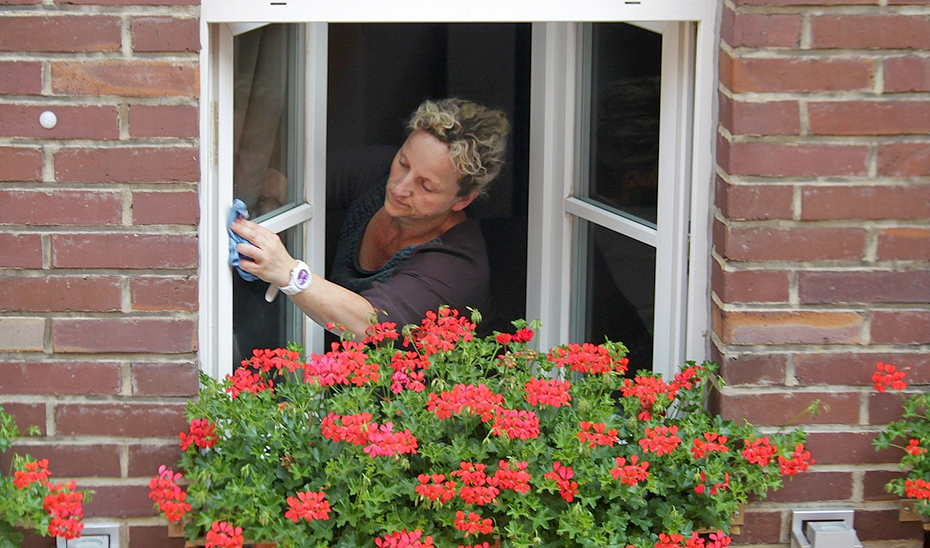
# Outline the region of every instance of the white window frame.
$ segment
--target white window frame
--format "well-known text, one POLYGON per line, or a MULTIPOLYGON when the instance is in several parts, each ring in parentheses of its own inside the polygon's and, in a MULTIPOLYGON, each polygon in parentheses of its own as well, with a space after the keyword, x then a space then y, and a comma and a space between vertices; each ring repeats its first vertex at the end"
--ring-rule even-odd
MULTIPOLYGON (((572 218, 585 210, 571 197, 576 168, 576 22, 665 21, 679 24, 683 39, 663 53, 663 72, 667 66, 665 55, 677 56, 670 75, 694 86, 676 86, 673 116, 663 116, 663 134, 674 136, 674 142, 660 144, 673 150, 673 163, 664 166, 662 180, 672 181, 668 200, 660 199, 660 211, 671 219, 656 232, 657 258, 657 288, 675 288, 657 301, 657 319, 660 306, 669 312, 657 323, 655 347, 665 349, 653 370, 670 375, 686 359, 702 360, 708 352, 710 246, 712 209, 717 2, 713 0, 586 0, 582 2, 540 0, 530 3, 511 0, 473 0, 467 3, 436 0, 409 0, 389 4, 379 0, 353 0, 349 2, 310 2, 306 0, 201 0, 201 84, 200 291, 199 356, 201 370, 216 378, 232 372, 232 272, 228 267, 226 218, 232 199, 231 169, 232 65, 222 41, 232 41, 233 25, 260 22, 307 23, 307 60, 315 70, 307 70, 305 188, 314 215, 305 225, 304 259, 316 272, 323 272, 325 223, 326 22, 533 22, 532 54, 528 269, 526 318, 540 318, 544 324, 537 341, 541 350, 568 340, 570 322, 572 218), (677 124, 670 133, 665 123, 677 124)), ((322 344, 322 329, 307 320, 305 331, 309 348, 322 344)))

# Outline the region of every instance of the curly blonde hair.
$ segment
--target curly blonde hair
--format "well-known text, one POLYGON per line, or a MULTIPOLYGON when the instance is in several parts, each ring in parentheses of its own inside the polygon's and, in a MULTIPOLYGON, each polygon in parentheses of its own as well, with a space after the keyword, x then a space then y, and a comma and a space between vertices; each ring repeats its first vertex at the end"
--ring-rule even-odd
POLYGON ((455 168, 461 175, 459 196, 465 196, 476 190, 482 194, 488 185, 499 173, 504 163, 509 123, 504 112, 500 110, 493 110, 466 100, 455 98, 449 98, 436 101, 424 101, 413 114, 408 123, 408 128, 411 132, 419 130, 427 131, 448 146, 450 158, 455 168))

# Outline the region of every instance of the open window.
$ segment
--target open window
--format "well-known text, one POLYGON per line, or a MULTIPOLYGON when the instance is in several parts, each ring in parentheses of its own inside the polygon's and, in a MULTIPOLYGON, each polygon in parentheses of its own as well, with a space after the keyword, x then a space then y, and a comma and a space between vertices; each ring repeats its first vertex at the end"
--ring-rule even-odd
POLYGON ((672 2, 630 3, 590 11, 540 4, 563 14, 553 20, 589 22, 531 23, 541 12, 501 18, 507 22, 474 23, 474 12, 445 11, 440 23, 408 23, 433 19, 406 6, 358 11, 359 6, 314 6, 204 0, 204 89, 202 214, 201 341, 202 368, 215 376, 225 374, 246 349, 299 340, 316 352, 322 351, 323 332, 280 296, 269 306, 263 299, 266 284, 241 282, 226 268, 225 221, 233 196, 245 199, 259 221, 280 233, 295 257, 301 257, 317 272, 325 273, 346 198, 325 182, 338 179, 340 166, 377 170, 403 141, 405 119, 424 98, 460 96, 507 111, 513 127, 507 170, 492 185, 491 198, 471 206, 470 215, 479 215, 488 245, 496 310, 487 312, 492 327, 500 329, 516 317, 541 318, 544 327, 538 338, 541 348, 568 341, 613 339, 627 343, 634 352, 634 366, 669 373, 685 359, 703 358, 705 341, 711 134, 710 111, 696 106, 712 95, 712 5, 672 10, 672 2))

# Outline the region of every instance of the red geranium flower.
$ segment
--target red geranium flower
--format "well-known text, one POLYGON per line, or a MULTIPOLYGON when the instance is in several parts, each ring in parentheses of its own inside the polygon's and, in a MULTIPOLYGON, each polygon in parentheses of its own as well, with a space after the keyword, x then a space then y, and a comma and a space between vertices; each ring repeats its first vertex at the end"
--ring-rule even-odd
POLYGON ((616 457, 615 461, 617 466, 609 471, 614 478, 627 485, 634 486, 648 478, 648 474, 649 461, 644 461, 639 465, 639 457, 635 455, 630 457, 629 464, 627 464, 627 459, 623 457, 616 457))
POLYGON ((192 419, 189 429, 189 433, 179 433, 180 443, 181 450, 187 450, 191 445, 195 445, 200 448, 205 449, 214 446, 219 439, 215 433, 215 425, 207 419, 192 419))
POLYGON ((872 379, 874 384, 874 388, 880 392, 885 392, 887 388, 900 391, 904 389, 908 386, 904 381, 905 371, 897 371, 896 366, 892 364, 884 364, 879 361, 873 374, 872 379))
POLYGON ((286 518, 296 522, 303 518, 308 521, 317 520, 328 520, 331 511, 329 502, 325 500, 325 493, 322 491, 318 492, 306 491, 297 493, 297 497, 287 497, 287 502, 290 508, 285 514, 286 518))
POLYGON ((480 515, 474 512, 470 512, 466 515, 463 511, 456 511, 456 519, 454 523, 455 528, 465 532, 465 538, 472 534, 490 534, 493 530, 493 522, 491 518, 482 519, 480 515))

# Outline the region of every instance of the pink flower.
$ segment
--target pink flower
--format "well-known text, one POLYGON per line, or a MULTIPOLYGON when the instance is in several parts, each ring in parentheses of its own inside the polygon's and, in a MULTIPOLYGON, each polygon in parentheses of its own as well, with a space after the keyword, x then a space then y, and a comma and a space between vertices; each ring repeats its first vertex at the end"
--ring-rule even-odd
POLYGON ((206 539, 205 548, 242 548, 244 541, 241 527, 234 527, 226 522, 222 521, 213 523, 210 531, 207 532, 206 539))
POLYGON ((578 492, 578 483, 571 480, 574 475, 573 469, 566 466, 562 466, 558 460, 553 463, 553 471, 544 475, 544 478, 555 481, 559 489, 561 497, 568 502, 572 502, 575 496, 578 492))
POLYGON ((433 547, 432 536, 427 536, 421 541, 423 537, 423 531, 418 529, 408 532, 406 528, 375 539, 375 543, 378 548, 429 548, 433 547))

